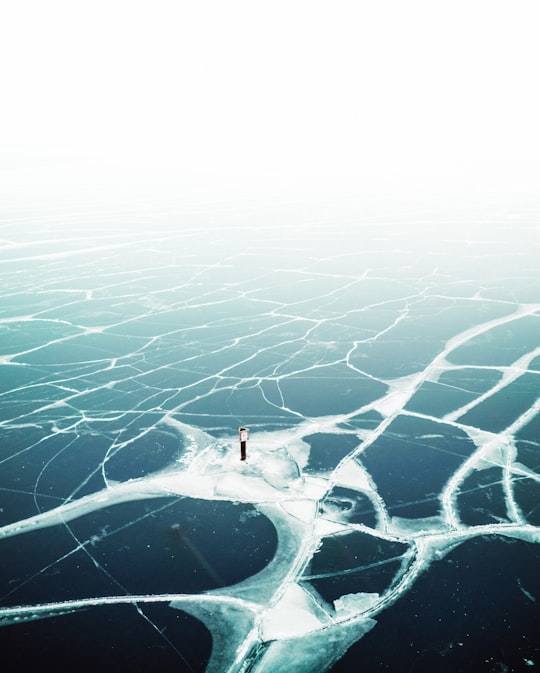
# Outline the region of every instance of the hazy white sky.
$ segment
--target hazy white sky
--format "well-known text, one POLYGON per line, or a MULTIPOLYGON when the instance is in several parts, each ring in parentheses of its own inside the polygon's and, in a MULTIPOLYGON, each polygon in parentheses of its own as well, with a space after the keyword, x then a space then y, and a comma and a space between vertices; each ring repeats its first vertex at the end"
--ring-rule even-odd
POLYGON ((539 176, 540 139, 539 34, 540 5, 536 0, 370 1, 347 2, 230 0, 219 1, 19 0, 3 3, 0 12, 1 93, 0 141, 5 161, 24 161, 25 152, 38 148, 98 155, 111 162, 121 160, 137 170, 179 174, 195 172, 210 179, 234 175, 351 176, 440 181, 485 179, 531 188, 539 176))

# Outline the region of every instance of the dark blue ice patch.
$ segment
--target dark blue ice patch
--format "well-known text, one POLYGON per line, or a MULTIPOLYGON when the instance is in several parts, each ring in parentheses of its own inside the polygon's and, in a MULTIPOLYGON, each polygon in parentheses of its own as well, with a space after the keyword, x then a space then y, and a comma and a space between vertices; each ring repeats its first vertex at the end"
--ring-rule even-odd
POLYGON ((104 361, 128 355, 141 346, 145 346, 146 340, 131 336, 118 336, 104 333, 98 333, 80 334, 69 340, 57 344, 49 338, 49 343, 31 352, 22 354, 15 359, 15 361, 38 365, 59 364, 65 365, 96 361, 104 361))
POLYGON ((19 624, 15 628, 7 627, 1 630, 0 635, 3 656, 8 658, 14 670, 27 671, 49 670, 58 673, 94 673, 98 671, 121 673, 145 673, 152 670, 161 673, 204 673, 210 656, 212 641, 210 633, 200 621, 178 610, 173 610, 166 604, 152 604, 99 606, 62 616, 19 624))
POLYGON ((152 473, 166 469, 186 452, 185 439, 171 429, 164 426, 148 428, 141 424, 145 421, 151 421, 151 416, 147 418, 143 416, 138 423, 126 426, 115 438, 118 448, 112 448, 108 456, 105 466, 105 472, 108 479, 115 481, 125 481, 129 479, 140 478, 152 473))
POLYGON ((378 615, 376 627, 351 647, 343 658, 331 668, 332 673, 348 673, 359 670, 399 673, 406 671, 417 673, 496 673, 533 670, 526 661, 537 661, 540 653, 538 639, 540 620, 540 546, 508 538, 489 538, 481 537, 465 543, 431 566, 391 608, 378 615))
POLYGON ((280 386, 287 407, 305 416, 316 416, 351 412, 383 396, 388 388, 385 384, 363 376, 352 370, 344 364, 338 364, 308 371, 281 379, 280 386))
POLYGON ((491 396, 459 418, 459 422, 495 433, 501 432, 515 421, 533 405, 538 397, 540 389, 540 376, 536 374, 526 373, 491 396))
POLYGON ((310 446, 310 451, 308 463, 305 469, 306 472, 314 473, 334 470, 343 458, 353 451, 360 443, 356 436, 348 434, 317 433, 303 438, 310 446))
POLYGON ((501 481, 503 477, 501 468, 491 468, 485 470, 472 472, 461 484, 457 501, 459 516, 463 524, 470 526, 505 522, 509 520, 505 502, 505 495, 501 481))
MULTIPOLYGON (((524 465, 528 468, 540 474, 540 443, 537 441, 529 441, 525 439, 516 441, 517 455, 517 462, 518 462, 524 465)), ((535 418, 540 421, 540 414, 535 418)), ((540 432, 540 422, 539 424, 539 434, 540 432)), ((540 434, 536 436, 540 439, 540 434)), ((522 433, 527 435, 530 433, 522 433)), ((525 427, 530 428, 530 425, 525 427)), ((520 434, 517 436, 521 436, 521 432, 520 434)))
POLYGON ((540 484, 537 480, 530 478, 515 478, 513 484, 514 497, 524 517, 529 524, 536 526, 540 526, 540 484))
POLYGON ((9 478, 10 488, 0 492, 0 522, 5 523, 33 515, 60 505, 64 500, 73 495, 81 496, 102 489, 105 485, 99 468, 110 445, 110 440, 104 436, 88 432, 81 427, 79 432, 49 433, 48 429, 57 422, 50 418, 45 427, 16 428, 4 430, 3 434, 5 454, 14 455, 11 459, 5 461, 2 467, 3 476, 9 478), (27 443, 40 448, 30 454, 21 449, 27 443), (19 502, 17 509, 12 509, 10 503, 19 502))
POLYGON ((90 513, 66 524, 0 540, 0 554, 10 565, 5 570, 5 583, 1 595, 11 592, 3 601, 4 605, 28 604, 86 597, 124 594, 195 593, 234 584, 262 570, 274 555, 277 544, 276 530, 268 518, 261 515, 250 505, 182 498, 157 498, 120 504, 90 513))
POLYGON ((379 538, 357 531, 324 538, 321 548, 314 556, 303 579, 315 588, 318 593, 327 601, 331 603, 341 596, 351 593, 381 593, 389 588, 400 569, 403 561, 403 556, 409 549, 408 545, 379 538))
POLYGON ((534 349, 538 343, 538 335, 540 331, 540 316, 529 315, 495 327, 473 338, 450 353, 447 359, 454 364, 495 366, 509 366, 519 358, 534 349))
MULTIPOLYGON (((251 425, 253 419, 256 423, 258 418, 274 416, 279 413, 283 416, 287 413, 277 409, 265 399, 260 388, 253 383, 246 385, 239 385, 238 381, 228 381, 228 388, 220 390, 215 381, 210 392, 200 399, 186 405, 183 409, 184 414, 202 414, 217 417, 225 415, 231 415, 238 418, 242 418, 244 423, 251 425)), ((190 391, 189 396, 194 398, 194 391, 190 391)))
MULTIPOLYGON (((517 431, 516 436, 517 438, 530 441, 537 444, 535 446, 540 447, 540 445, 540 414, 537 414, 525 425, 517 431)), ((540 448, 538 452, 540 455, 540 448)))
POLYGON ((480 394, 488 390, 500 380, 501 375, 498 371, 468 368, 461 370, 454 370, 443 373, 437 382, 426 381, 418 389, 406 405, 407 410, 438 417, 442 416, 459 408, 478 398, 480 394))
POLYGON ((458 333, 478 323, 478 311, 483 310, 483 319, 488 320, 505 314, 507 307, 488 302, 477 302, 471 303, 431 297, 427 297, 423 300, 415 303, 407 309, 407 319, 393 325, 392 329, 372 342, 361 344, 352 352, 349 361, 361 370, 385 379, 413 374, 425 368, 443 349, 447 341, 458 333))
POLYGON ((388 428, 385 433, 375 440, 362 454, 362 462, 372 477, 380 494, 392 515, 408 518, 420 518, 438 515, 440 510, 439 496, 445 484, 462 462, 475 451, 476 447, 465 433, 456 428, 415 417, 399 416, 388 428))
POLYGON ((10 354, 35 349, 34 353, 28 353, 16 358, 15 362, 43 362, 44 360, 37 355, 44 350, 45 343, 72 337, 76 339, 81 330, 72 324, 56 320, 52 321, 37 318, 31 322, 14 320, 0 325, 0 355, 10 354))

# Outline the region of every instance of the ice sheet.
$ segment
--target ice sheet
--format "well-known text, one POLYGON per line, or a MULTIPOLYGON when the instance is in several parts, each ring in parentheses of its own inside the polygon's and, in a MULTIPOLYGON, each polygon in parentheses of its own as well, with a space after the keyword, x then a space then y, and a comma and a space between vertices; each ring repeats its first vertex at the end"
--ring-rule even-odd
MULTIPOLYGON (((302 673, 328 671, 425 577, 460 546, 488 538, 540 543, 537 418, 540 407, 540 312, 536 256, 525 254, 517 261, 509 247, 507 225, 501 219, 488 241, 472 233, 465 246, 449 229, 419 256, 417 244, 395 231, 363 224, 362 246, 353 237, 356 229, 297 221, 297 227, 283 228, 278 242, 272 225, 252 233, 250 216, 204 236, 197 228, 164 227, 149 234, 151 223, 131 233, 113 232, 96 242, 90 236, 68 237, 72 219, 33 242, 23 240, 14 225, 4 229, 2 246, 1 415, 0 553, 11 560, 0 594, 0 624, 19 629, 25 623, 128 605, 172 652, 182 652, 182 636, 163 627, 150 610, 159 604, 194 616, 212 633, 213 649, 206 670, 212 673, 284 671, 302 673), (161 563, 185 565, 188 556, 203 579, 201 591, 172 571, 169 591, 135 591, 137 567, 159 576, 161 563), (227 508, 218 524, 200 523, 204 505, 227 508), (240 461, 237 428, 250 427, 246 461, 240 461), (73 587, 67 599, 50 577, 57 576, 73 587), (144 534, 150 537, 131 558, 130 546, 144 534), (504 407, 503 427, 486 411, 504 407), (18 563, 16 539, 28 553, 18 563), (128 557, 133 572, 118 574, 128 557), (164 533, 151 538, 152 522, 164 533), (490 271, 495 259, 499 265, 496 279, 490 271), (264 553, 257 535, 268 537, 264 553), (226 582, 238 570, 239 581, 226 582)), ((191 214, 170 212, 172 222, 191 214)), ((430 220, 418 227, 429 237, 430 220)), ((530 588, 520 592, 532 604, 530 588)))

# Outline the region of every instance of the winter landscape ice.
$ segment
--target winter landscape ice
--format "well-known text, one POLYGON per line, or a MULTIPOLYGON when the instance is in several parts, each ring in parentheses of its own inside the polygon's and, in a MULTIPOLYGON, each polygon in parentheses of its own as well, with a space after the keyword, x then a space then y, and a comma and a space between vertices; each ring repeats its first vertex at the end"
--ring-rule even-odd
POLYGON ((406 213, 348 205, 344 211, 295 203, 209 208, 202 202, 146 210, 140 205, 121 210, 22 208, 0 229, 0 468, 0 642, 5 653, 29 671, 38 660, 56 671, 72 670, 75 662, 92 670, 204 671, 211 673, 312 673, 359 670, 526 671, 540 666, 540 294, 538 217, 534 212, 433 210, 406 213), (240 461, 239 426, 250 428, 246 462, 240 461))

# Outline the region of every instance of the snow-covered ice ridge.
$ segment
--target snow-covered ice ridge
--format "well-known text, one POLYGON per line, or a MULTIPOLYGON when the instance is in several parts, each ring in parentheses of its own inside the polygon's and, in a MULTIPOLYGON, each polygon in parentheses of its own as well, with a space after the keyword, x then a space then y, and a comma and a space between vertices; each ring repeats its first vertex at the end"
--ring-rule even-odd
POLYGON ((292 232, 263 226, 256 237, 240 222, 232 237, 216 229, 213 240, 204 241, 196 226, 178 234, 167 229, 150 239, 144 232, 103 234, 98 239, 54 234, 25 242, 11 232, 2 233, 2 315, 0 325, 2 464, 0 550, 6 540, 48 529, 72 531, 72 545, 65 555, 84 552, 99 572, 108 573, 96 551, 118 531, 105 528, 81 539, 72 530, 74 521, 122 503, 167 498, 193 499, 248 504, 271 521, 277 533, 277 547, 266 567, 237 583, 199 592, 138 593, 122 590, 101 595, 18 604, 22 588, 61 564, 66 555, 46 560, 32 577, 10 577, 1 595, 0 623, 5 626, 101 606, 132 604, 148 622, 145 606, 162 602, 202 620, 213 636, 208 673, 295 671, 301 673, 329 670, 429 568, 465 541, 489 535, 540 543, 540 486, 538 424, 540 405, 540 326, 539 279, 530 257, 507 254, 507 229, 499 223, 499 238, 484 240, 450 233, 422 244, 382 234, 363 240, 357 252, 326 231, 324 221, 292 232), (355 579, 384 567, 386 572, 376 591, 354 590, 355 579), (250 426, 247 462, 240 462, 236 427, 250 426), (346 560, 334 558, 337 544, 351 552, 346 560), (349 589, 336 595, 339 577, 349 589))

